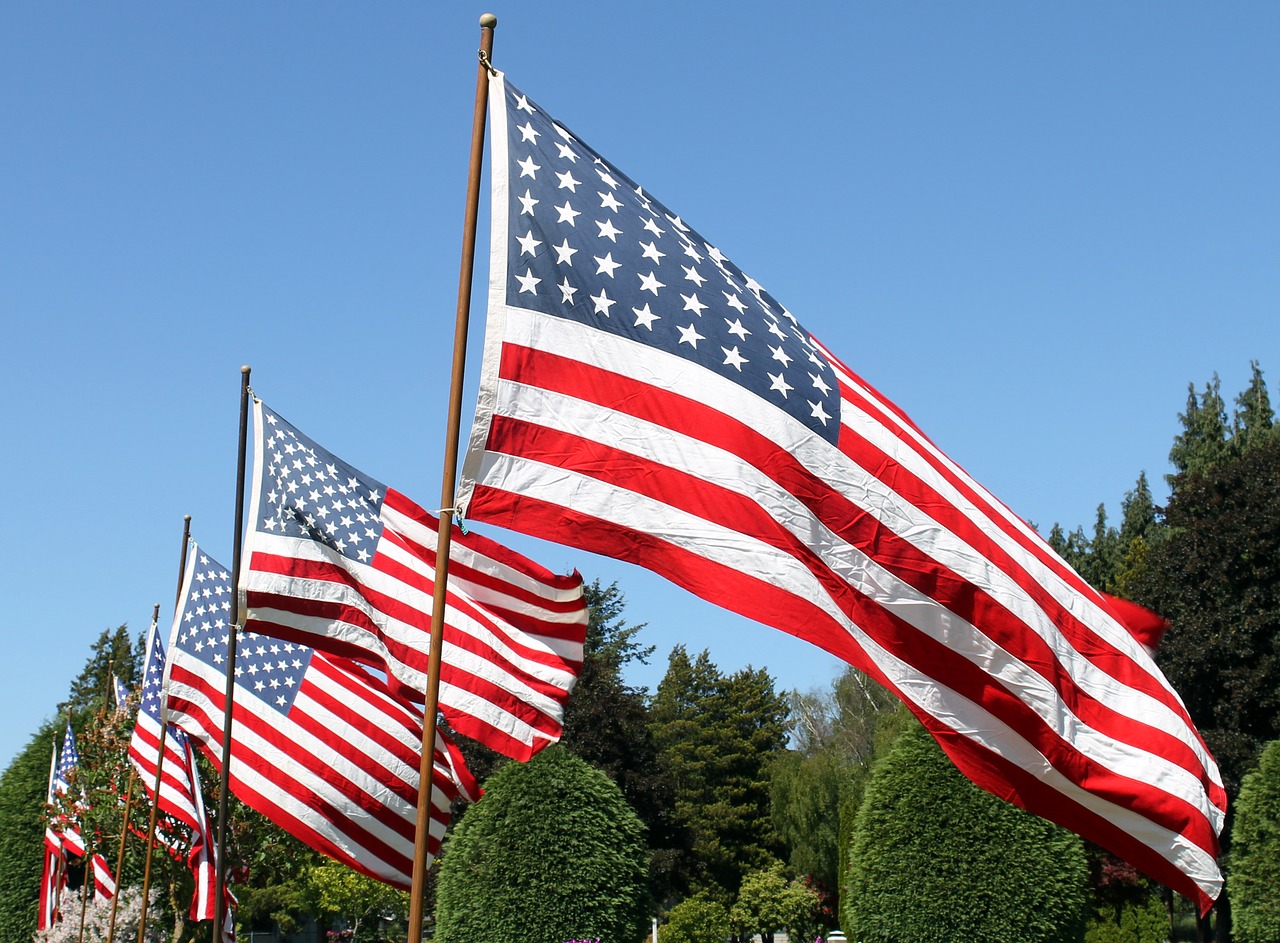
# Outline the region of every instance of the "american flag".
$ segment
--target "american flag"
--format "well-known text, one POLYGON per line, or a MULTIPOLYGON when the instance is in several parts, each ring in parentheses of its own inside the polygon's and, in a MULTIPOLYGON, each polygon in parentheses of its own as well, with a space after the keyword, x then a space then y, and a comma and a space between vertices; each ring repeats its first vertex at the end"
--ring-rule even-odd
MULTIPOLYGON (((59 913, 59 899, 65 884, 65 862, 60 839, 47 821, 43 851, 43 864, 39 895, 39 905, 37 929, 42 930, 50 929, 57 921, 59 913)), ((52 815, 55 798, 55 780, 59 753, 56 741, 51 745, 51 759, 49 779, 46 797, 46 816, 52 815)))
POLYGON ((193 874, 195 887, 189 914, 192 920, 213 919, 215 905, 216 855, 211 853, 214 843, 207 816, 194 753, 185 734, 172 724, 165 725, 163 683, 166 653, 154 620, 149 632, 137 718, 129 747, 128 755, 148 795, 161 811, 187 828, 189 836, 187 863, 193 874), (157 772, 160 776, 159 797, 155 793, 157 772), (164 734, 161 751, 161 730, 164 734))
POLYGON ((458 502, 469 517, 641 564, 720 606, 806 639, 871 674, 905 701, 965 774, 986 789, 1089 838, 1207 907, 1222 887, 1216 857, 1226 798, 1215 763, 1170 684, 1100 596, 1056 556, 1040 537, 941 452, 906 416, 805 331, 789 311, 688 225, 497 74, 490 81, 493 199, 489 321, 478 406, 458 502))
MULTIPOLYGON (((418 795, 422 715, 391 698, 362 667, 343 659, 327 657, 302 645, 247 632, 237 635, 230 783, 232 794, 308 845, 372 877, 406 889, 411 883, 418 795)), ((181 604, 175 616, 164 679, 170 722, 186 731, 220 771, 231 594, 229 571, 193 546, 184 578, 181 604)), ((457 798, 478 799, 479 789, 454 745, 438 735, 431 798, 429 852, 435 855, 449 821, 450 803, 457 798)))
MULTIPOLYGON (((84 809, 83 791, 74 784, 74 772, 79 764, 79 755, 72 726, 69 719, 66 725, 62 748, 54 767, 49 794, 52 816, 47 824, 44 842, 46 853, 46 875, 49 874, 50 856, 61 857, 62 882, 65 886, 66 855, 85 858, 88 848, 80 829, 79 819, 84 809)), ((95 852, 87 856, 89 869, 94 881, 95 894, 107 901, 116 894, 117 884, 102 853, 95 852)), ((46 901, 45 890, 42 885, 41 919, 46 918, 46 905, 52 913, 57 909, 57 897, 63 887, 50 884, 50 902, 46 901)))
MULTIPOLYGON (((325 450, 259 401, 255 403, 255 462, 242 585, 246 629, 308 645, 367 664, 384 673, 396 695, 421 702, 426 685, 439 519, 325 450)), ((558 576, 484 537, 455 530, 452 538, 438 707, 454 730, 518 760, 525 760, 561 736, 564 705, 581 670, 587 613, 581 576, 558 576)))

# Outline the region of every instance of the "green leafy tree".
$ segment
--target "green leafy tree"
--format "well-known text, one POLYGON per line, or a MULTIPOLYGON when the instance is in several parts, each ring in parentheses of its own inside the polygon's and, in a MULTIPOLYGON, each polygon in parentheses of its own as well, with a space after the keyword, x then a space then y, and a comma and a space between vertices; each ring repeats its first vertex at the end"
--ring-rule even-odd
POLYGON ((1061 943, 1084 938, 1088 869, 1081 841, 1069 832, 986 793, 959 773, 921 725, 911 725, 873 772, 858 814, 850 860, 846 930, 852 940, 893 940, 897 943, 1042 943, 1061 943))
POLYGON ((406 893, 385 883, 366 876, 342 864, 332 861, 326 861, 310 868, 305 872, 306 894, 317 910, 331 919, 344 921, 351 930, 353 943, 361 939, 361 927, 369 921, 387 920, 399 923, 407 919, 409 898, 406 893))
POLYGON ((1256 769, 1244 777, 1237 802, 1231 842, 1232 848, 1228 888, 1232 899, 1234 931, 1239 943, 1273 943, 1280 938, 1280 739, 1267 744, 1256 769))
POLYGON ((1235 454, 1242 454, 1254 446, 1262 444, 1274 436, 1274 414, 1261 370, 1257 361, 1251 361, 1251 378, 1249 386, 1237 396, 1232 425, 1232 446, 1235 454))
POLYGON ((776 931, 788 931, 790 939, 811 940, 817 931, 820 895, 813 887, 802 881, 788 879, 779 861, 768 868, 750 873, 743 879, 737 899, 730 910, 730 924, 741 940, 750 940, 755 933, 760 934, 763 943, 772 943, 776 931))
POLYGON ((648 857, 641 823, 611 779, 559 746, 551 746, 525 764, 509 763, 487 780, 485 799, 467 808, 443 855, 437 890, 435 939, 441 943, 562 943, 569 939, 598 937, 618 943, 638 943, 646 934, 648 857))
POLYGON ((658 687, 650 712, 661 764, 671 777, 675 792, 675 820, 691 834, 693 868, 688 884, 729 903, 746 873, 767 865, 782 852, 770 815, 769 772, 772 761, 785 748, 787 706, 766 672, 747 668, 726 677, 716 668, 705 651, 692 661, 682 645, 671 653, 667 672, 658 687))
POLYGON ((705 895, 696 895, 680 902, 671 909, 666 924, 660 932, 661 943, 724 943, 731 931, 729 910, 724 904, 705 895))
MULTIPOLYGON (((1229 432, 1225 404, 1221 396, 1220 379, 1215 371, 1212 381, 1206 383, 1204 391, 1197 397, 1194 384, 1189 384, 1186 410, 1178 416, 1183 428, 1177 436, 1168 458, 1178 474, 1201 473, 1230 457, 1231 449, 1228 439, 1229 432)), ((1169 477, 1171 485, 1176 475, 1169 477)))

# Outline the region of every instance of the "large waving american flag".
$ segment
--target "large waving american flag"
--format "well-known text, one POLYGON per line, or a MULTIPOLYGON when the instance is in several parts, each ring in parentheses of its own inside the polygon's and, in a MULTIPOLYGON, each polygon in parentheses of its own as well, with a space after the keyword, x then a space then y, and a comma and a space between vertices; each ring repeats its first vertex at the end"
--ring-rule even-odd
MULTIPOLYGON (((238 635, 229 788, 240 800, 315 849, 372 877, 405 889, 411 884, 418 797, 419 761, 423 731, 422 714, 396 701, 360 666, 341 658, 332 658, 301 645, 246 632, 238 635)), ((193 546, 184 577, 181 604, 175 616, 163 684, 171 722, 190 735, 208 759, 221 770, 231 588, 229 571, 193 546)), ((479 798, 479 790, 455 746, 440 733, 437 738, 432 781, 428 851, 435 855, 448 825, 452 800, 479 798)))
MULTIPOLYGON (((255 403, 255 452, 253 486, 241 586, 246 629, 314 647, 383 670, 396 695, 421 702, 426 686, 439 518, 320 447, 259 401, 255 403)), ((581 670, 588 613, 580 575, 559 576, 477 534, 462 534, 459 528, 452 536, 438 706, 454 730, 518 760, 526 760, 562 733, 563 708, 581 670)))
POLYGON ((497 74, 490 78, 493 182, 489 315, 478 407, 458 502, 469 517, 641 564, 720 606, 808 640, 874 676, 904 700, 967 776, 991 792, 1082 834, 1207 907, 1222 885, 1216 858, 1226 799, 1217 768, 1176 693, 1103 599, 1058 558, 1038 535, 950 460, 898 409, 800 327, 797 319, 709 242, 497 74))

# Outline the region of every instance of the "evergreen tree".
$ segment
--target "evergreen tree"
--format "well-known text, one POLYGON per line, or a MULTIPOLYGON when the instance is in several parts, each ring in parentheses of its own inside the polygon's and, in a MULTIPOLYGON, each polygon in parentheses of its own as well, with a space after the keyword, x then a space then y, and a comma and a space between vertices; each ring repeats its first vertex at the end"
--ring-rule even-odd
POLYGON ((1232 833, 1232 859, 1228 882, 1233 905, 1235 935, 1241 943, 1272 943, 1280 938, 1280 739, 1267 746, 1256 769, 1245 777, 1240 790, 1232 833))
POLYGON ((1232 441, 1233 451, 1237 456, 1272 437, 1274 428, 1274 416, 1262 372, 1257 361, 1251 361, 1251 378, 1249 386, 1237 396, 1232 425, 1232 441))
POLYGON ((140 654, 142 642, 131 637, 126 623, 113 630, 103 630, 98 639, 91 647, 91 655, 80 674, 72 681, 69 698, 57 706, 58 715, 64 715, 68 710, 87 715, 102 710, 109 710, 115 705, 111 679, 113 674, 131 688, 136 683, 141 662, 140 654))
POLYGON ((1227 458, 1230 452, 1226 411, 1220 389, 1220 379, 1216 372, 1197 400, 1194 384, 1189 385, 1186 411, 1178 416, 1184 430, 1177 435, 1168 459, 1178 474, 1169 477, 1170 484, 1180 474, 1203 472, 1227 458))
POLYGON ((39 888, 43 865, 43 839, 45 828, 45 802, 48 786, 52 752, 61 732, 60 726, 51 722, 43 725, 0 776, 0 940, 11 941, 31 940, 36 930, 39 888))
POLYGON ((1088 870, 1080 838, 985 792, 959 773, 920 724, 912 724, 873 773, 858 815, 850 861, 846 930, 850 939, 924 943, 1063 943, 1084 938, 1088 870))
POLYGON ((647 931, 647 856, 641 823, 611 779, 556 744, 542 751, 528 763, 509 763, 488 780, 484 800, 467 808, 442 857, 437 894, 435 939, 441 943, 562 943, 566 940, 597 937, 618 943, 639 943, 647 931))
POLYGON ((651 711, 655 739, 663 769, 670 775, 675 792, 675 821, 690 832, 693 858, 687 882, 695 889, 706 890, 726 903, 735 894, 745 872, 768 865, 782 850, 772 826, 769 803, 769 764, 786 744, 786 701, 774 691, 772 679, 764 672, 746 668, 728 677, 718 672, 705 650, 693 661, 681 645, 671 652, 668 669, 656 692, 651 711))

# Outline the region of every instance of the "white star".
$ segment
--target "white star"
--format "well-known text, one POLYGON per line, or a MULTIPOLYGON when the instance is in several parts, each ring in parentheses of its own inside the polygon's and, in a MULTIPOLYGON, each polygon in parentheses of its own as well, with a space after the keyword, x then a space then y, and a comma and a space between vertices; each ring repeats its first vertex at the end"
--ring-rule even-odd
POLYGON ((559 181, 558 189, 569 189, 572 193, 576 193, 576 186, 580 185, 581 181, 576 180, 573 176, 571 171, 567 171, 563 173, 556 172, 556 175, 559 181))
POLYGON ((562 303, 569 304, 573 304, 573 297, 576 293, 578 289, 570 285, 567 275, 559 286, 562 293, 562 303))
POLYGON ((685 302, 683 310, 692 311, 700 318, 703 310, 708 306, 699 301, 696 292, 688 296, 681 294, 681 297, 685 302))
POLYGON ((743 341, 752 333, 744 327, 739 318, 732 321, 725 319, 728 332, 737 336, 743 341))
POLYGON ((520 293, 529 293, 537 295, 536 286, 541 280, 541 279, 532 275, 531 270, 527 270, 524 276, 517 275, 517 280, 521 283, 520 293))
POLYGON ((693 282, 700 287, 705 282, 705 278, 692 266, 682 266, 685 273, 685 279, 693 282))
POLYGON ((642 276, 638 276, 641 281, 640 290, 646 290, 651 291, 656 297, 660 288, 666 287, 664 283, 659 282, 656 277, 656 273, 651 271, 648 275, 642 276))
POLYGON ((636 317, 635 327, 643 326, 651 331, 653 322, 662 318, 652 312, 648 303, 641 309, 632 308, 632 310, 636 317))
POLYGON ((608 298, 605 290, 603 286, 599 296, 589 296, 594 304, 594 313, 599 313, 610 317, 610 307, 616 303, 616 301, 608 298))
POLYGON ((534 110, 528 101, 525 95, 521 94, 516 101, 516 106, 518 110, 523 110, 530 114, 534 113, 534 110))
POLYGON ((776 375, 772 374, 768 374, 772 382, 770 388, 781 393, 784 400, 787 396, 787 393, 794 388, 785 382, 784 374, 780 373, 776 375))
POLYGON ((643 223, 643 227, 651 232, 656 236, 661 236, 666 231, 657 226, 656 222, 652 217, 643 223))
POLYGON ((616 190, 618 186, 618 182, 606 171, 601 170, 597 166, 596 171, 602 182, 609 186, 611 190, 616 190))
POLYGON ((658 250, 655 242, 639 243, 643 250, 642 257, 651 258, 655 263, 659 263, 661 258, 666 254, 658 250))
POLYGON ((759 295, 764 291, 763 287, 751 277, 747 275, 745 285, 754 294, 759 295))
POLYGON ((612 220, 607 219, 603 221, 595 221, 600 230, 598 238, 607 238, 616 244, 616 236, 622 234, 622 231, 616 228, 613 224, 612 220))
POLYGON ((622 204, 618 202, 612 193, 596 192, 601 199, 601 204, 602 208, 607 208, 614 212, 621 208, 622 204))
POLYGON ((821 377, 810 373, 809 375, 814 387, 819 390, 825 395, 830 393, 830 387, 821 377))
POLYGON ((567 144, 558 142, 556 145, 559 152, 558 156, 562 159, 566 159, 576 164, 577 156, 567 144))
POLYGON ((691 258, 696 262, 702 262, 702 257, 697 250, 690 242, 684 245, 684 253, 687 257, 691 258))
POLYGON ((824 426, 831 417, 823 408, 821 402, 815 403, 810 401, 808 404, 811 408, 813 418, 819 419, 824 426))
POLYGON ((768 326, 769 332, 773 334, 781 340, 786 340, 787 336, 780 328, 775 321, 769 321, 768 326))
POLYGON ((729 306, 734 308, 740 313, 744 313, 746 309, 746 305, 739 298, 736 293, 732 294, 728 292, 722 292, 726 298, 726 302, 729 306))
POLYGON ((533 215, 533 207, 541 201, 532 197, 530 192, 527 188, 525 194, 518 198, 522 206, 521 211, 521 215, 533 215))
POLYGON ((566 237, 560 246, 552 246, 553 251, 557 254, 556 264, 565 264, 572 265, 572 257, 578 250, 570 246, 566 237))
POLYGON ((531 155, 524 160, 516 162, 521 168, 520 178, 527 176, 536 180, 536 172, 541 169, 541 166, 535 164, 531 155))
POLYGON ((740 372, 743 364, 749 361, 740 355, 737 345, 731 349, 722 347, 725 357, 724 365, 731 365, 740 372))
POLYGON ((534 239, 531 229, 526 235, 517 239, 521 246, 521 254, 536 255, 536 247, 542 244, 541 241, 534 239))
POLYGON ((611 252, 604 257, 595 257, 598 267, 596 274, 607 274, 611 279, 614 278, 614 271, 622 264, 612 260, 611 252))
POLYGON ((531 123, 527 122, 524 126, 518 128, 521 134, 521 141, 528 141, 536 144, 540 132, 533 128, 531 123))
POLYGON ((576 216, 582 214, 574 209, 567 200, 563 207, 555 207, 559 215, 557 222, 563 223, 567 222, 570 225, 576 227, 576 216))
POLYGON ((687 327, 678 327, 681 336, 678 343, 688 343, 696 349, 698 340, 706 339, 702 335, 698 334, 694 325, 691 324, 687 327))
POLYGON ((772 351, 772 359, 779 361, 784 367, 789 366, 792 359, 781 346, 768 348, 772 351))

